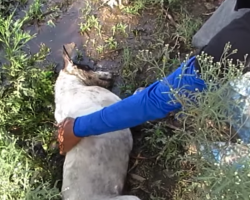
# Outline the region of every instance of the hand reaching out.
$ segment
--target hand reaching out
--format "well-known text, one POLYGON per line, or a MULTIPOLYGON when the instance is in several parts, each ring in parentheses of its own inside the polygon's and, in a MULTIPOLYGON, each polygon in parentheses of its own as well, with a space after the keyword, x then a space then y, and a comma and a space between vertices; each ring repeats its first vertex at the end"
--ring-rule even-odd
POLYGON ((64 155, 72 149, 82 138, 78 137, 76 137, 73 130, 74 124, 75 119, 74 118, 70 118, 68 117, 58 125, 58 132, 57 141, 59 142, 60 154, 64 155))

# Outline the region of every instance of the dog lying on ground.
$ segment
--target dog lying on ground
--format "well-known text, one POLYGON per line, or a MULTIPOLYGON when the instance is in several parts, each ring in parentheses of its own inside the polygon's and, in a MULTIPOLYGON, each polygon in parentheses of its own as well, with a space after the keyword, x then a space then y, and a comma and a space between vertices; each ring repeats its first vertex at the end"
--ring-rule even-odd
MULTIPOLYGON (((62 195, 64 200, 140 200, 135 196, 121 196, 127 172, 129 157, 132 147, 133 141, 131 133, 129 129, 126 129, 109 133, 98 136, 93 136, 84 138, 71 150, 66 155, 63 170, 63 176, 62 195)), ((55 103, 56 107, 55 114, 55 118, 58 123, 62 122, 66 117, 70 117, 74 118, 92 113, 121 100, 120 98, 105 88, 109 86, 112 75, 107 72, 95 72, 87 67, 81 69, 73 63, 67 51, 69 48, 73 49, 76 44, 72 43, 63 47, 64 68, 60 72, 55 84, 55 103)))

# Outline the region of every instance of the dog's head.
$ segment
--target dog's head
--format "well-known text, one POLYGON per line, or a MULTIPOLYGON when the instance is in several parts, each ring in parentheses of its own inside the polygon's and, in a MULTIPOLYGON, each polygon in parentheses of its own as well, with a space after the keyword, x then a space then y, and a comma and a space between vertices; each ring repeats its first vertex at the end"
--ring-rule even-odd
POLYGON ((112 78, 112 74, 109 72, 96 71, 92 70, 89 66, 85 65, 79 65, 74 63, 69 54, 75 47, 75 43, 71 43, 69 44, 63 45, 63 51, 64 67, 62 70, 67 73, 71 75, 73 75, 79 78, 85 85, 90 86, 99 86, 107 88, 111 86, 112 78))

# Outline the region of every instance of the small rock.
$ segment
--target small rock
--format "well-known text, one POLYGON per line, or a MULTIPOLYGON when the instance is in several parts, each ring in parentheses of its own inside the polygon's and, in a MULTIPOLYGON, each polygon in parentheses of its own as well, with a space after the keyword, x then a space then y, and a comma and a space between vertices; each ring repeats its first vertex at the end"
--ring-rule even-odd
POLYGON ((132 174, 131 172, 130 176, 134 179, 140 182, 142 182, 146 180, 146 179, 136 174, 132 174))
POLYGON ((206 8, 206 9, 211 10, 215 9, 216 6, 214 4, 208 2, 204 3, 204 4, 206 8))

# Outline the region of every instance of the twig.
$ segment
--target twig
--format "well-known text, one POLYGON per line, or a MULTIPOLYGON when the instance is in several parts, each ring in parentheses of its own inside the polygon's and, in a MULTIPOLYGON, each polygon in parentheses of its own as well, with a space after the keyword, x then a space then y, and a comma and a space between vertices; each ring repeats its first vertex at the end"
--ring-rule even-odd
POLYGON ((156 155, 148 157, 136 156, 138 157, 132 156, 129 157, 137 160, 144 160, 155 159, 158 155, 157 153, 156 155))
POLYGON ((215 12, 211 12, 209 13, 202 13, 202 15, 207 16, 209 16, 213 14, 215 12))
POLYGON ((164 9, 163 10, 164 12, 166 17, 170 20, 171 24, 175 26, 176 28, 177 24, 173 18, 169 13, 168 10, 164 9))

